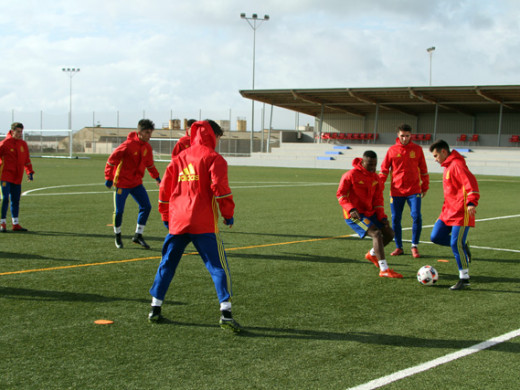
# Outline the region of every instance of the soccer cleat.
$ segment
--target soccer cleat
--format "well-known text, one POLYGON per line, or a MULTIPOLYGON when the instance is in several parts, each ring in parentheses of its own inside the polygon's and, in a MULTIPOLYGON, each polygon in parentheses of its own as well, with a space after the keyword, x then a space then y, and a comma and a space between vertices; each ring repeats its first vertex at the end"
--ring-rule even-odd
POLYGON ((459 281, 454 285, 450 287, 450 290, 461 290, 469 287, 470 285, 469 279, 459 279, 459 281))
POLYGON ((470 249, 469 244, 467 241, 465 244, 465 251, 467 255, 468 261, 468 263, 472 263, 471 262, 472 257, 470 249))
POLYGON ((161 306, 152 306, 151 310, 149 313, 148 317, 148 321, 152 323, 156 323, 162 320, 163 318, 161 314, 161 306))
POLYGON ((418 258, 422 257, 420 255, 417 247, 413 247, 411 249, 412 255, 414 258, 418 258))
POLYGON ((376 256, 373 256, 369 253, 371 252, 367 252, 365 256, 365 260, 366 259, 370 261, 378 268, 379 268, 379 264, 378 260, 376 256))
POLYGON ((12 230, 15 231, 25 232, 28 230, 22 227, 18 224, 14 224, 12 227, 12 230))
POLYGON ((221 311, 221 315, 220 319, 219 324, 222 329, 226 329, 232 331, 232 332, 237 333, 241 332, 243 329, 241 325, 233 319, 233 318, 230 311, 221 311))
POLYGON ((132 239, 132 242, 142 246, 142 247, 146 249, 150 249, 150 247, 145 241, 142 235, 143 234, 140 234, 136 233, 132 239))
POLYGON ((0 232, 6 233, 5 232, 7 231, 6 227, 6 223, 0 223, 0 232))
POLYGON ((388 269, 384 271, 380 271, 379 275, 380 277, 397 278, 402 278, 404 277, 400 274, 389 268, 388 269))
POLYGON ((404 252, 402 248, 397 248, 389 255, 394 256, 399 256, 404 254, 404 252))
POLYGON ((116 233, 115 236, 115 244, 116 248, 120 249, 123 248, 123 244, 122 240, 121 233, 116 233))

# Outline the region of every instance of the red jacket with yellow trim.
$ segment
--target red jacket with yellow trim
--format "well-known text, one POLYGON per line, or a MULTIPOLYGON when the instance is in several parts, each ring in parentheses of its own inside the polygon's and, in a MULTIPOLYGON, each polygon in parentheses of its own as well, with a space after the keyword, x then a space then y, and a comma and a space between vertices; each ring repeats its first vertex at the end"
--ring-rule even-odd
POLYGON ((142 184, 144 174, 146 168, 151 176, 155 180, 159 177, 159 173, 154 165, 153 152, 151 145, 147 142, 139 140, 137 132, 130 132, 127 137, 127 140, 117 147, 109 157, 105 169, 105 179, 113 181, 114 185, 118 188, 133 188, 142 184))
POLYGON ((340 205, 342 206, 345 220, 350 218, 350 210, 355 209, 365 216, 369 217, 375 214, 378 220, 386 219, 387 217, 384 211, 383 186, 377 173, 366 170, 362 165, 362 158, 355 158, 352 164, 354 168, 348 171, 342 176, 337 192, 337 198, 340 205))
POLYGON ((440 166, 444 167, 443 179, 444 201, 439 219, 449 226, 466 226, 475 227, 475 217, 468 214, 466 206, 470 203, 477 207, 480 196, 478 184, 476 179, 473 174, 469 171, 463 156, 455 150, 452 150, 447 158, 440 166))
POLYGON ((174 147, 172 151, 172 158, 179 154, 182 151, 190 147, 191 143, 191 137, 187 134, 186 134, 178 140, 174 147))
POLYGON ((213 131, 209 123, 205 121, 194 122, 191 128, 191 146, 174 157, 166 169, 159 191, 159 210, 163 221, 168 221, 170 234, 188 234, 218 233, 218 209, 225 219, 233 218, 235 203, 228 183, 227 168, 227 163, 223 157, 215 151, 216 139, 213 131))
POLYGON ((390 192, 391 196, 404 197, 420 193, 426 193, 429 188, 429 177, 426 163, 422 147, 410 141, 407 145, 403 145, 397 137, 395 144, 390 147, 382 163, 380 177, 383 184, 391 171, 392 176, 390 192))
POLYGON ((26 174, 34 173, 29 154, 29 150, 27 144, 24 140, 13 138, 11 131, 9 131, 4 140, 0 142, 0 180, 16 184, 21 184, 25 170, 26 174))

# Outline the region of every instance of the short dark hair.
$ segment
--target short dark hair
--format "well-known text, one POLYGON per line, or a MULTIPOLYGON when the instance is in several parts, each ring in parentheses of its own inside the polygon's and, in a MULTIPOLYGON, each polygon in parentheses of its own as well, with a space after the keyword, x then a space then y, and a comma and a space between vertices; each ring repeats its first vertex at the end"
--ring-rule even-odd
POLYGON ((138 123, 137 129, 139 130, 137 131, 148 130, 155 130, 155 127, 154 122, 148 119, 141 119, 138 123))
POLYGON ((198 120, 194 119, 190 119, 188 120, 187 121, 187 126, 188 128, 192 126, 194 122, 195 123, 198 120))
POLYGON ((397 131, 401 131, 412 132, 412 127, 409 125, 405 123, 402 124, 397 127, 397 131))
POLYGON ((372 158, 373 158, 377 159, 377 155, 374 151, 370 150, 368 150, 364 152, 363 157, 372 158))
POLYGON ((204 120, 209 123, 212 128, 214 133, 216 137, 220 137, 223 136, 224 133, 222 129, 215 121, 208 119, 204 120))
POLYGON ((450 153, 450 148, 447 142, 441 139, 439 140, 437 140, 431 144, 429 148, 430 152, 433 152, 434 150, 438 150, 438 151, 443 149, 450 153))
POLYGON ((24 129, 24 125, 22 123, 18 122, 13 122, 11 126, 11 130, 16 130, 14 129, 19 128, 23 130, 24 129))

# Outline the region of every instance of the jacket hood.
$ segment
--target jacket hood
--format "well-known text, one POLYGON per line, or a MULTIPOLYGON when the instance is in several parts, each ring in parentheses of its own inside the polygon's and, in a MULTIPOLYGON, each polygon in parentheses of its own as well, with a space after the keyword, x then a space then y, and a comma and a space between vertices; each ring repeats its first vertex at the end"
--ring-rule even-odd
POLYGON ((370 172, 362 165, 363 159, 364 158, 357 157, 352 161, 352 165, 354 168, 363 172, 366 174, 376 174, 371 172, 370 172))
POLYGON ((446 159, 441 165, 442 167, 446 167, 450 165, 453 161, 458 160, 459 160, 464 164, 462 165, 466 166, 466 162, 463 156, 456 150, 452 150, 450 153, 450 154, 446 159))
POLYGON ((191 145, 202 145, 210 148, 214 150, 216 146, 216 138, 213 129, 207 121, 199 121, 194 123, 191 127, 191 145))
POLYGON ((5 139, 14 139, 14 137, 12 135, 12 130, 9 130, 6 135, 5 139))
POLYGON ((127 140, 132 141, 136 141, 143 142, 139 139, 137 131, 132 131, 134 132, 130 132, 127 137, 127 140))

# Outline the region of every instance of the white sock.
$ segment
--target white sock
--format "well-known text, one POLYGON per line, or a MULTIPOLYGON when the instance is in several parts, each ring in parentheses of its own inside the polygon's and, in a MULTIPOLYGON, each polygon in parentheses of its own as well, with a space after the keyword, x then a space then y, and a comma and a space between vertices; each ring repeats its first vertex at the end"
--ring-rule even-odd
POLYGON ((370 255, 372 256, 376 256, 376 254, 374 249, 373 247, 370 251, 370 255))
POLYGON ((163 300, 160 300, 154 297, 152 297, 152 301, 151 306, 160 306, 158 307, 162 306, 163 300))
POLYGON ((6 219, 0 219, 0 223, 5 224, 6 224, 6 219))
POLYGON ((413 244, 413 242, 411 246, 413 248, 417 247, 417 244, 413 244))
POLYGON ((462 269, 464 270, 459 270, 459 278, 462 279, 467 279, 471 278, 469 276, 469 270, 467 269, 462 269))
POLYGON ((383 260, 379 260, 379 264, 380 268, 381 271, 385 271, 389 268, 387 263, 386 260, 387 259, 381 259, 383 260))
POLYGON ((143 233, 145 226, 146 225, 140 225, 138 224, 136 228, 136 229, 135 233, 139 234, 143 234, 143 233))
POLYGON ((19 222, 18 218, 12 218, 12 224, 15 225, 19 224, 19 222))
POLYGON ((121 232, 121 226, 117 227, 114 226, 114 233, 116 234, 120 234, 121 232))
POLYGON ((231 302, 229 301, 225 301, 220 303, 220 311, 231 311, 231 302))

